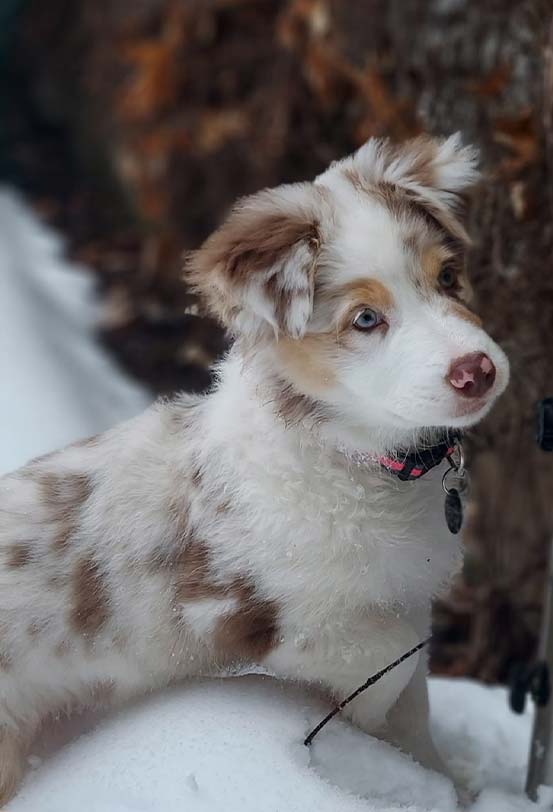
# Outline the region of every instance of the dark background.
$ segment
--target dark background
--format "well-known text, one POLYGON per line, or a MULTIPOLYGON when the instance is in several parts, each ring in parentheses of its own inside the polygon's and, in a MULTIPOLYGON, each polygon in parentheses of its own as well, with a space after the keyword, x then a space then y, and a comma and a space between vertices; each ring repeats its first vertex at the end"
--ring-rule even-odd
POLYGON ((182 251, 198 246, 237 196, 274 184, 308 178, 374 134, 398 140, 425 131, 443 135, 459 129, 481 149, 485 178, 470 209, 469 222, 474 241, 469 266, 484 324, 506 350, 512 363, 512 385, 490 418, 467 438, 473 482, 465 570, 450 594, 437 604, 433 667, 436 672, 473 675, 488 681, 505 680, 514 661, 534 654, 548 546, 553 529, 553 461, 537 450, 533 438, 534 403, 553 389, 553 5, 549 0, 126 0, 4 0, 0 8, 0 177, 24 190, 38 212, 67 236, 71 253, 94 269, 104 313, 100 336, 120 363, 157 393, 204 388, 209 382, 209 365, 225 346, 225 338, 181 283, 182 251))

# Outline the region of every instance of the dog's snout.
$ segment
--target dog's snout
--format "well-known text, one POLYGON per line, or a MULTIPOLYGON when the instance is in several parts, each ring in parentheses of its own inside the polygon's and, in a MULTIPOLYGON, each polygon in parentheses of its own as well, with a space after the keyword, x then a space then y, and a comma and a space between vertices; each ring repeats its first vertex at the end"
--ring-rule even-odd
POLYGON ((496 369, 491 359, 485 354, 481 352, 476 352, 461 357, 453 361, 447 376, 447 379, 451 386, 455 388, 460 395, 470 398, 480 397, 486 394, 492 387, 495 381, 496 369))

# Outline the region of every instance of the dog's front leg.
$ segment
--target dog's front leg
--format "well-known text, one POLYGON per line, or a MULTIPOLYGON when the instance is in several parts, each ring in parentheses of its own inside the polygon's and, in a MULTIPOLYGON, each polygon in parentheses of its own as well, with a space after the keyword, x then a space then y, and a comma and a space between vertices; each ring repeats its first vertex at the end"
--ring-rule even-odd
POLYGON ((411 754, 423 767, 447 774, 447 769, 436 749, 431 736, 429 726, 429 705, 427 679, 427 653, 420 653, 415 672, 395 703, 388 712, 385 723, 377 732, 377 736, 395 745, 403 751, 411 754))
MULTIPOLYGON (((417 631, 409 622, 395 616, 391 617, 379 616, 365 619, 359 624, 338 627, 321 631, 314 637, 300 633, 285 635, 282 644, 267 657, 265 663, 276 675, 314 685, 328 693, 338 702, 348 696, 371 676, 401 656, 421 640, 420 627, 417 631)), ((390 743, 410 755, 423 766, 452 778, 434 746, 429 729, 429 706, 426 680, 427 660, 425 653, 418 652, 361 694, 343 709, 342 715, 349 717, 354 724, 366 732, 390 743)), ((453 779, 460 799, 464 800, 466 795, 453 779)))
POLYGON ((424 651, 420 655, 413 675, 396 702, 389 710, 384 724, 374 733, 377 737, 390 743, 412 756, 422 766, 446 776, 453 782, 459 801, 463 808, 473 801, 473 793, 453 775, 436 748, 431 735, 429 723, 429 703, 427 677, 428 665, 428 654, 424 651))
MULTIPOLYGON (((354 623, 340 623, 320 629, 314 636, 300 632, 285 634, 282 644, 265 659, 265 664, 279 676, 313 684, 329 693, 338 701, 349 695, 369 677, 399 657, 419 642, 419 636, 413 627, 404 620, 395 616, 375 615, 359 619, 354 623)), ((385 727, 388 712, 396 703, 415 672, 418 654, 401 664, 368 690, 361 694, 343 710, 359 728, 376 735, 385 727)))

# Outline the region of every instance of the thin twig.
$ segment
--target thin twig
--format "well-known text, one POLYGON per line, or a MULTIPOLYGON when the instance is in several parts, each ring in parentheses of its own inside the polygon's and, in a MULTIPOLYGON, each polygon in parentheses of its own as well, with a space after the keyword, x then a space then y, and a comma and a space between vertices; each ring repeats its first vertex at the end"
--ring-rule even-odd
POLYGON ((309 746, 312 742, 314 738, 328 722, 359 695, 378 681, 389 672, 422 649, 425 645, 429 644, 430 637, 419 643, 387 666, 370 677, 352 693, 348 696, 327 715, 309 734, 304 741, 304 746, 309 746))

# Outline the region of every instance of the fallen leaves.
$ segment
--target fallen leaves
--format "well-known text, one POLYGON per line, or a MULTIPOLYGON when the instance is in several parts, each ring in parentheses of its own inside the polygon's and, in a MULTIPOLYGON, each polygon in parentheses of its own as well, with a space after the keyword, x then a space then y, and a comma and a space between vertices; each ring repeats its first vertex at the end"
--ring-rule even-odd
POLYGON ((510 155, 502 160, 497 168, 498 175, 509 177, 519 174, 536 163, 539 157, 540 151, 539 138, 536 124, 535 111, 527 107, 515 116, 496 119, 494 123, 493 140, 498 144, 506 148, 510 155))

